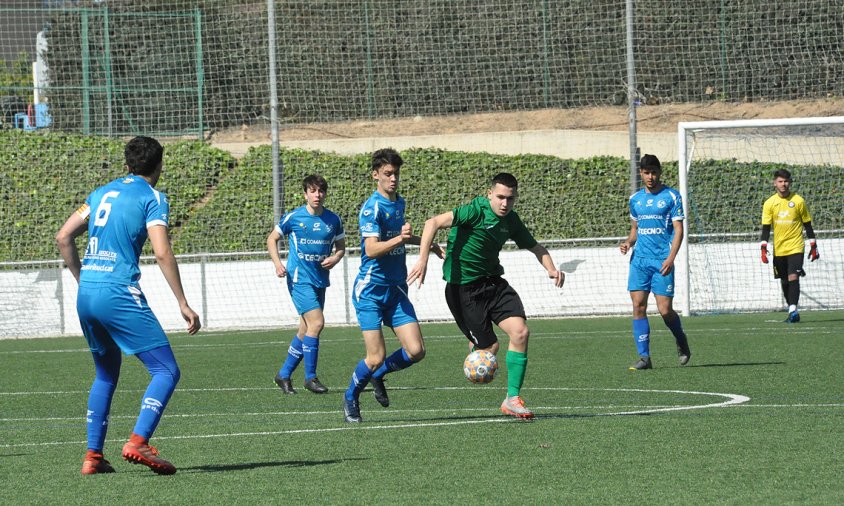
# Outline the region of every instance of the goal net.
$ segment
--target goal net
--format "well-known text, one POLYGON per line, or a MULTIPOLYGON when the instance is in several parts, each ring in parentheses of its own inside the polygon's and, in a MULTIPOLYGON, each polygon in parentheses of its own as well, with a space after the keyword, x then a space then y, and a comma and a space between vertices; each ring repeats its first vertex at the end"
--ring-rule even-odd
POLYGON ((806 276, 801 279, 800 308, 822 310, 844 308, 844 292, 840 287, 844 274, 844 206, 844 117, 828 117, 679 123, 678 132, 679 181, 687 216, 685 224, 687 237, 681 252, 678 273, 679 306, 686 313, 709 313, 767 311, 786 309, 779 281, 773 278, 772 265, 761 263, 759 248, 762 203, 774 193, 773 172, 778 169, 788 169, 794 178, 791 190, 806 199, 818 241, 821 258, 815 262, 804 261, 806 276))

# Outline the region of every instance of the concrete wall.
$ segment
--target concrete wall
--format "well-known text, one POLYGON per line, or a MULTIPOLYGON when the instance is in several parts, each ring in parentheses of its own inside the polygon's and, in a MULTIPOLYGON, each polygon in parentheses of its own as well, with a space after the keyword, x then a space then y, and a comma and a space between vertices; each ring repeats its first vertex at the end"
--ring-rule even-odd
MULTIPOLYGON (((367 138, 296 141, 280 140, 283 147, 332 152, 343 154, 369 153, 385 146, 390 146, 398 150, 432 147, 448 150, 514 155, 526 153, 551 155, 569 159, 586 158, 596 156, 612 156, 629 157, 629 137, 628 132, 568 130, 535 130, 531 131, 493 132, 437 135, 402 136, 367 138)), ((676 133, 638 133, 638 143, 644 153, 656 154, 661 160, 676 160, 677 140, 676 133)), ((250 147, 257 144, 246 142, 211 143, 212 145, 230 152, 237 157, 242 157, 250 147)))
MULTIPOLYGON (((630 301, 626 288, 628 257, 620 255, 616 247, 551 248, 552 258, 566 266, 567 280, 563 290, 555 289, 531 253, 523 251, 503 252, 501 256, 507 278, 520 294, 529 317, 578 317, 586 315, 630 315, 630 301)), ((272 328, 297 325, 298 320, 283 279, 276 278, 271 262, 266 260, 211 263, 191 263, 181 260, 182 277, 190 305, 202 315, 205 329, 272 328)), ((773 279, 770 266, 759 262, 758 242, 691 245, 691 311, 695 313, 772 311, 782 309, 783 302, 778 282, 773 279)), ((77 284, 67 270, 47 269, 0 272, 0 338, 81 335, 75 309, 77 284)), ((815 310, 844 308, 844 259, 844 239, 830 239, 821 242, 822 260, 805 266, 808 274, 801 282, 802 290, 801 307, 815 310)), ((349 256, 332 272, 332 285, 327 291, 325 313, 327 325, 354 325, 356 321, 349 294, 359 267, 359 257, 349 256)), ((410 295, 421 320, 453 320, 443 298, 444 282, 441 278, 442 261, 432 256, 429 263, 428 280, 421 290, 411 286, 410 295)), ((155 313, 168 331, 184 330, 175 300, 158 268, 152 264, 143 267, 142 287, 155 313)), ((678 271, 677 310, 685 309, 680 302, 686 287, 678 271)), ((408 254, 408 266, 417 258, 408 254)), ((657 314, 652 301, 650 315, 657 314)))

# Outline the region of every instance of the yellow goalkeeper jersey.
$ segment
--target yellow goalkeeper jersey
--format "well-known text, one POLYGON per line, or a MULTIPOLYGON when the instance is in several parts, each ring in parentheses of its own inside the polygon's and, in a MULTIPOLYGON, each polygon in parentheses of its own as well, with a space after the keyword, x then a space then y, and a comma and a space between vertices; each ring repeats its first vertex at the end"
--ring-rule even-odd
POLYGON ((771 225, 773 234, 773 256, 785 256, 804 252, 803 229, 803 224, 813 221, 803 198, 794 193, 790 193, 787 197, 783 198, 776 193, 764 202, 762 214, 762 225, 771 225))

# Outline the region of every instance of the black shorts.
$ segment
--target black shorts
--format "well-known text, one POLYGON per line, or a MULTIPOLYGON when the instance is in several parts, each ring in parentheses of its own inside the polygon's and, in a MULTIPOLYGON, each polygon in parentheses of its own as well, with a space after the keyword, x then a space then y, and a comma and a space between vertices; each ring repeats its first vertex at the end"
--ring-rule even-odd
POLYGON ((805 276, 805 272, 803 268, 804 257, 802 252, 796 254, 781 256, 774 256, 773 261, 773 269, 775 279, 787 279, 789 274, 796 274, 799 276, 805 276))
POLYGON ((492 326, 492 323, 498 324, 509 317, 517 317, 526 318, 524 308, 519 296, 506 280, 500 277, 488 277, 468 284, 462 285, 447 283, 445 291, 446 302, 459 328, 470 341, 474 343, 477 348, 484 349, 488 348, 498 341, 492 326))

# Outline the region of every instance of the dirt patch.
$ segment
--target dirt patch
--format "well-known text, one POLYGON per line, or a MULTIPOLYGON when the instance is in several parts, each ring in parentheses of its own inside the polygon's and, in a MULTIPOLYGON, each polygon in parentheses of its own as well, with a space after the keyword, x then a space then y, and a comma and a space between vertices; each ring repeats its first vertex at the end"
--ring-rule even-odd
MULTIPOLYGON (((627 131, 629 122, 627 107, 585 107, 574 109, 552 109, 521 112, 491 113, 436 117, 421 117, 314 124, 302 126, 281 126, 281 140, 299 140, 364 138, 388 136, 408 136, 505 131, 576 129, 580 130, 627 131)), ((844 99, 824 99, 780 102, 740 103, 715 102, 696 104, 642 105, 637 110, 637 130, 641 132, 675 132, 679 121, 690 121, 831 116, 844 114, 844 99)), ((212 133, 210 139, 211 143, 246 142, 264 144, 272 141, 268 125, 245 126, 212 133)))

